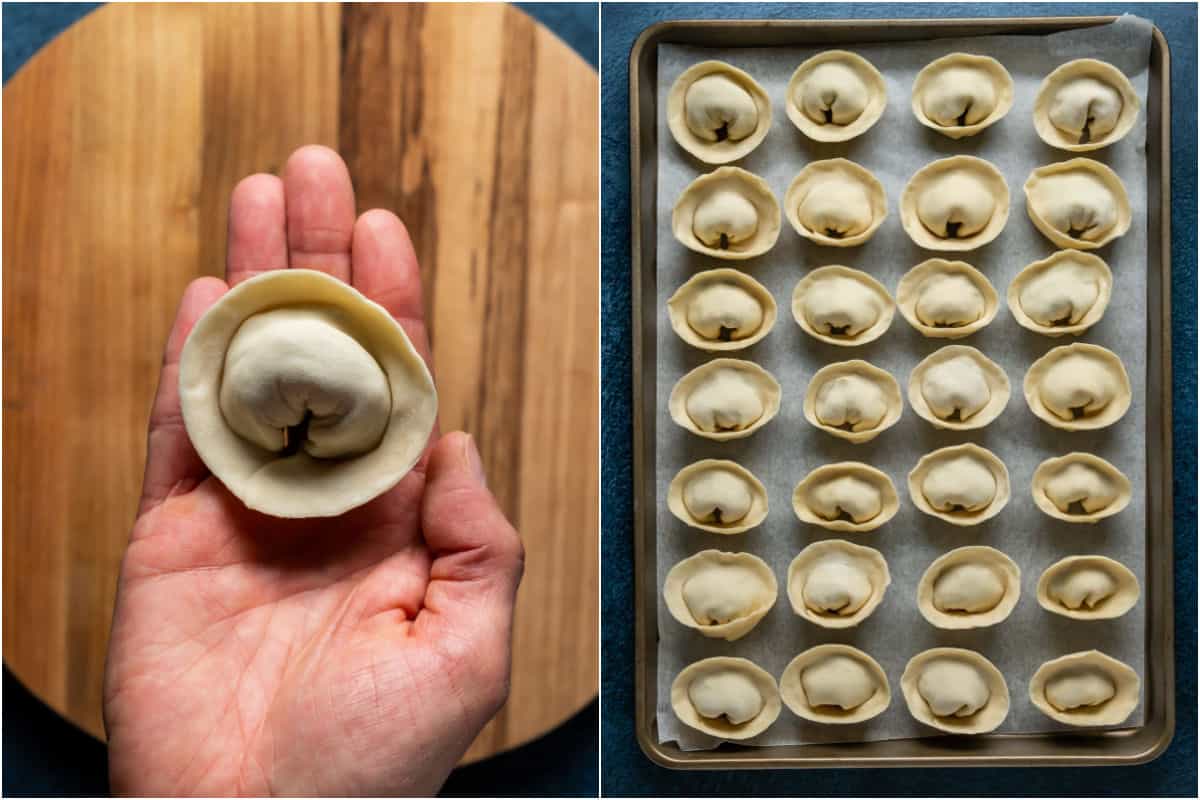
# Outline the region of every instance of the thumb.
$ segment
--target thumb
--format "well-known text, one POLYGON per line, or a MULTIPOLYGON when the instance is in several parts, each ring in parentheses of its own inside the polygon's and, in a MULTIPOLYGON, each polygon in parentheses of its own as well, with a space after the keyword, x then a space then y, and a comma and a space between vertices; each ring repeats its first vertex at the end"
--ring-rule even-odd
POLYGON ((516 591, 523 572, 524 552, 520 538, 487 488, 481 459, 471 436, 459 431, 441 437, 432 449, 426 471, 427 482, 421 508, 423 535, 433 557, 424 607, 417 620, 446 658, 450 668, 466 670, 462 687, 495 690, 490 696, 498 709, 506 697, 511 655, 511 629, 516 591))

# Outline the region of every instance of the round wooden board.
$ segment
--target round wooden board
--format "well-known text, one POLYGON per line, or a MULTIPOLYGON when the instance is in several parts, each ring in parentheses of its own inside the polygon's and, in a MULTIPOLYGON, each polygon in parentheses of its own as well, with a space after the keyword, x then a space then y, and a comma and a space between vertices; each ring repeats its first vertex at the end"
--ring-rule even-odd
POLYGON ((524 536, 528 555, 514 635, 514 668, 510 701, 469 750, 467 761, 513 747, 550 730, 596 696, 598 680, 598 349, 598 74, 543 27, 507 5, 114 5, 89 14, 33 58, 5 87, 3 161, 3 405, 4 659, 17 676, 46 703, 95 736, 103 737, 100 696, 116 575, 134 513, 144 461, 145 426, 165 339, 184 285, 197 276, 222 274, 228 195, 237 179, 257 171, 277 172, 292 149, 315 141, 339 149, 350 166, 361 208, 393 208, 409 226, 422 263, 444 430, 469 430, 480 443, 491 486, 524 536))

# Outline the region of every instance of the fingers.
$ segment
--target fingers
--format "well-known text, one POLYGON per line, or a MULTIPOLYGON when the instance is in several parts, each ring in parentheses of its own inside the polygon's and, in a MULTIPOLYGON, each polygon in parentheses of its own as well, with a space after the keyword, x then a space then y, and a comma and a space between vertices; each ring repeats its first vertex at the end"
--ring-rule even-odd
POLYGON ((427 364, 432 364, 426 326, 424 322, 424 307, 419 267, 414 248, 406 228, 396 215, 386 210, 374 209, 363 214, 354 225, 352 246, 353 264, 353 284, 362 293, 382 306, 404 326, 406 332, 427 364))
POLYGON ((241 180, 232 192, 229 211, 226 280, 231 287, 259 273, 288 267, 288 258, 284 185, 282 180, 273 175, 255 174, 241 180))
POLYGON ((478 453, 470 436, 457 431, 441 438, 433 448, 426 471, 427 484, 422 506, 423 534, 433 557, 424 608, 417 619, 417 634, 429 634, 431 644, 443 651, 449 668, 465 670, 466 675, 460 685, 483 691, 483 703, 499 706, 506 692, 511 656, 511 632, 514 601, 523 570, 524 552, 518 534, 505 517, 485 483, 478 453))
POLYGON ((181 484, 189 485, 203 478, 207 471, 193 449, 183 425, 178 386, 179 364, 184 344, 193 327, 206 310, 228 290, 225 283, 216 278, 207 277, 194 280, 186 289, 166 346, 158 389, 152 407, 148 432, 147 459, 143 483, 143 490, 138 512, 139 516, 162 502, 181 484))
POLYGON ((285 166, 283 180, 285 195, 288 262, 291 267, 320 270, 349 283, 351 275, 351 249, 355 218, 355 198, 348 169, 338 154, 325 146, 311 145, 300 148, 290 156, 285 166))

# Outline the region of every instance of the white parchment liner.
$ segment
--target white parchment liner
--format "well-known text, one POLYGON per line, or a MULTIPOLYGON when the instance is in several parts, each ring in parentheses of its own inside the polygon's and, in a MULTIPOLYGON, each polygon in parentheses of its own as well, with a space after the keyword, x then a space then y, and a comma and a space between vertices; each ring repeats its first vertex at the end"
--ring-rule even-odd
MULTIPOLYGON (((999 733, 1065 730, 1029 703, 1027 683, 1042 661, 1095 646, 1145 675, 1145 599, 1120 620, 1084 623, 1046 613, 1036 605, 1035 585, 1043 569, 1068 554, 1098 553, 1117 559, 1145 581, 1145 478, 1147 231, 1146 100, 1151 36, 1150 23, 1128 15, 1112 25, 1043 36, 1002 36, 846 47, 868 58, 886 77, 889 104, 881 120, 864 135, 847 143, 815 144, 795 129, 783 112, 785 86, 795 67, 824 46, 732 49, 661 45, 658 52, 658 340, 656 473, 658 586, 674 563, 705 548, 744 549, 768 561, 783 587, 788 563, 804 546, 830 533, 798 522, 789 506, 794 485, 815 466, 843 460, 862 460, 888 473, 902 494, 901 511, 877 532, 844 537, 882 550, 894 579, 881 607, 859 627, 842 631, 823 630, 795 616, 783 598, 751 634, 734 643, 707 639, 673 621, 659 596, 658 727, 660 741, 676 741, 684 750, 711 748, 718 742, 681 724, 669 708, 669 685, 684 665, 716 654, 747 657, 778 677, 794 655, 821 642, 846 642, 878 659, 895 687, 909 657, 932 646, 959 646, 979 650, 1005 674, 1013 706, 999 733), (808 381, 822 365, 861 357, 890 372, 904 386, 914 365, 946 342, 922 337, 899 316, 880 340, 852 350, 819 343, 783 317, 765 340, 739 354, 770 369, 784 388, 779 417, 748 439, 723 443, 704 441, 670 422, 666 402, 675 380, 710 357, 686 345, 671 331, 665 305, 672 292, 695 272, 722 265, 685 249, 670 235, 671 208, 686 184, 708 168, 678 148, 665 126, 666 97, 672 82, 688 65, 716 57, 746 70, 766 88, 776 111, 765 143, 737 164, 765 178, 781 201, 789 183, 808 161, 844 156, 872 170, 887 190, 890 215, 869 243, 853 249, 820 247, 785 229, 771 253, 736 265, 762 282, 785 308, 799 279, 818 266, 841 263, 871 273, 893 293, 904 272, 934 254, 911 243, 899 223, 899 194, 915 170, 934 160, 956 154, 974 154, 998 166, 1013 196, 1010 220, 997 240, 960 257, 986 274, 1001 295, 1021 268, 1058 250, 1034 228, 1025 211, 1022 185, 1033 168, 1076 155, 1045 146, 1033 130, 1032 109, 1039 82, 1056 66, 1076 57, 1095 57, 1113 63, 1130 77, 1144 104, 1137 125, 1122 141, 1088 156, 1108 164, 1123 178, 1133 205, 1133 225, 1125 236, 1096 252, 1111 265, 1115 280, 1111 303, 1102 321, 1077 340, 1108 346, 1122 357, 1133 384, 1133 404, 1124 419, 1106 430, 1072 433, 1056 430, 1032 416, 1017 390, 1000 418, 980 432, 938 431, 906 407, 899 423, 869 443, 854 445, 817 430, 803 419, 802 404, 808 381), (939 631, 923 620, 915 604, 919 576, 938 555, 965 544, 987 544, 1008 553, 1022 569, 1022 599, 1006 623, 980 631, 939 631), (917 72, 934 58, 958 51, 995 56, 1015 79, 1015 105, 1004 119, 977 136, 954 141, 918 124, 910 109, 910 90, 917 72), (989 448, 1005 462, 1012 478, 1013 500, 998 517, 976 528, 960 529, 917 512, 906 494, 906 475, 923 453, 968 440, 989 448), (750 469, 768 488, 772 512, 762 527, 739 537, 720 537, 688 529, 669 514, 665 500, 669 481, 679 468, 701 458, 732 458, 750 469), (1075 450, 1094 452, 1118 466, 1135 484, 1134 500, 1125 511, 1092 527, 1057 521, 1037 510, 1030 495, 1030 480, 1038 462, 1075 450)), ((747 744, 765 745, 880 740, 938 734, 912 720, 897 692, 887 712, 862 725, 820 726, 784 712, 770 729, 747 744)), ((959 342, 977 347, 1004 368, 1013 387, 1020 387, 1029 364, 1062 341, 1026 332, 1003 307, 989 327, 959 342)), ((1140 704, 1125 725, 1140 726, 1144 716, 1140 704)))

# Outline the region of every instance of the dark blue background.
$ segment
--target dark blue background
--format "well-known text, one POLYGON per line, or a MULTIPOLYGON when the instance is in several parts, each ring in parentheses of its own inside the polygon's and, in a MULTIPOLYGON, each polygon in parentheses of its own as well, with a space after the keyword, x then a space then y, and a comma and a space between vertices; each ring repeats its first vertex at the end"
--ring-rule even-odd
MULTIPOLYGON (((58 716, 23 687, 5 667, 3 678, 3 795, 8 796, 102 796, 108 792, 105 747, 58 716)), ((598 703, 593 701, 579 714, 542 738, 509 752, 455 771, 443 790, 443 795, 558 796, 588 796, 597 792, 598 703)), ((49 39, 101 4, 5 4, 3 8, 3 78, 5 82, 49 39)), ((595 5, 559 3, 516 4, 539 20, 595 67, 598 60, 598 13, 595 5)))
POLYGON ((602 271, 602 619, 621 623, 603 625, 603 792, 607 795, 922 795, 1155 795, 1196 796, 1196 445, 1196 108, 1196 7, 1192 4, 855 4, 817 5, 752 3, 672 4, 605 5, 602 9, 602 156, 603 160, 602 271), (632 448, 628 60, 634 40, 646 27, 664 20, 710 18, 892 18, 915 17, 1103 15, 1126 12, 1150 19, 1166 34, 1171 49, 1173 230, 1173 329, 1175 496, 1177 731, 1168 752, 1154 763, 1130 768, 784 771, 673 772, 656 766, 641 753, 635 737, 633 658, 632 448))

